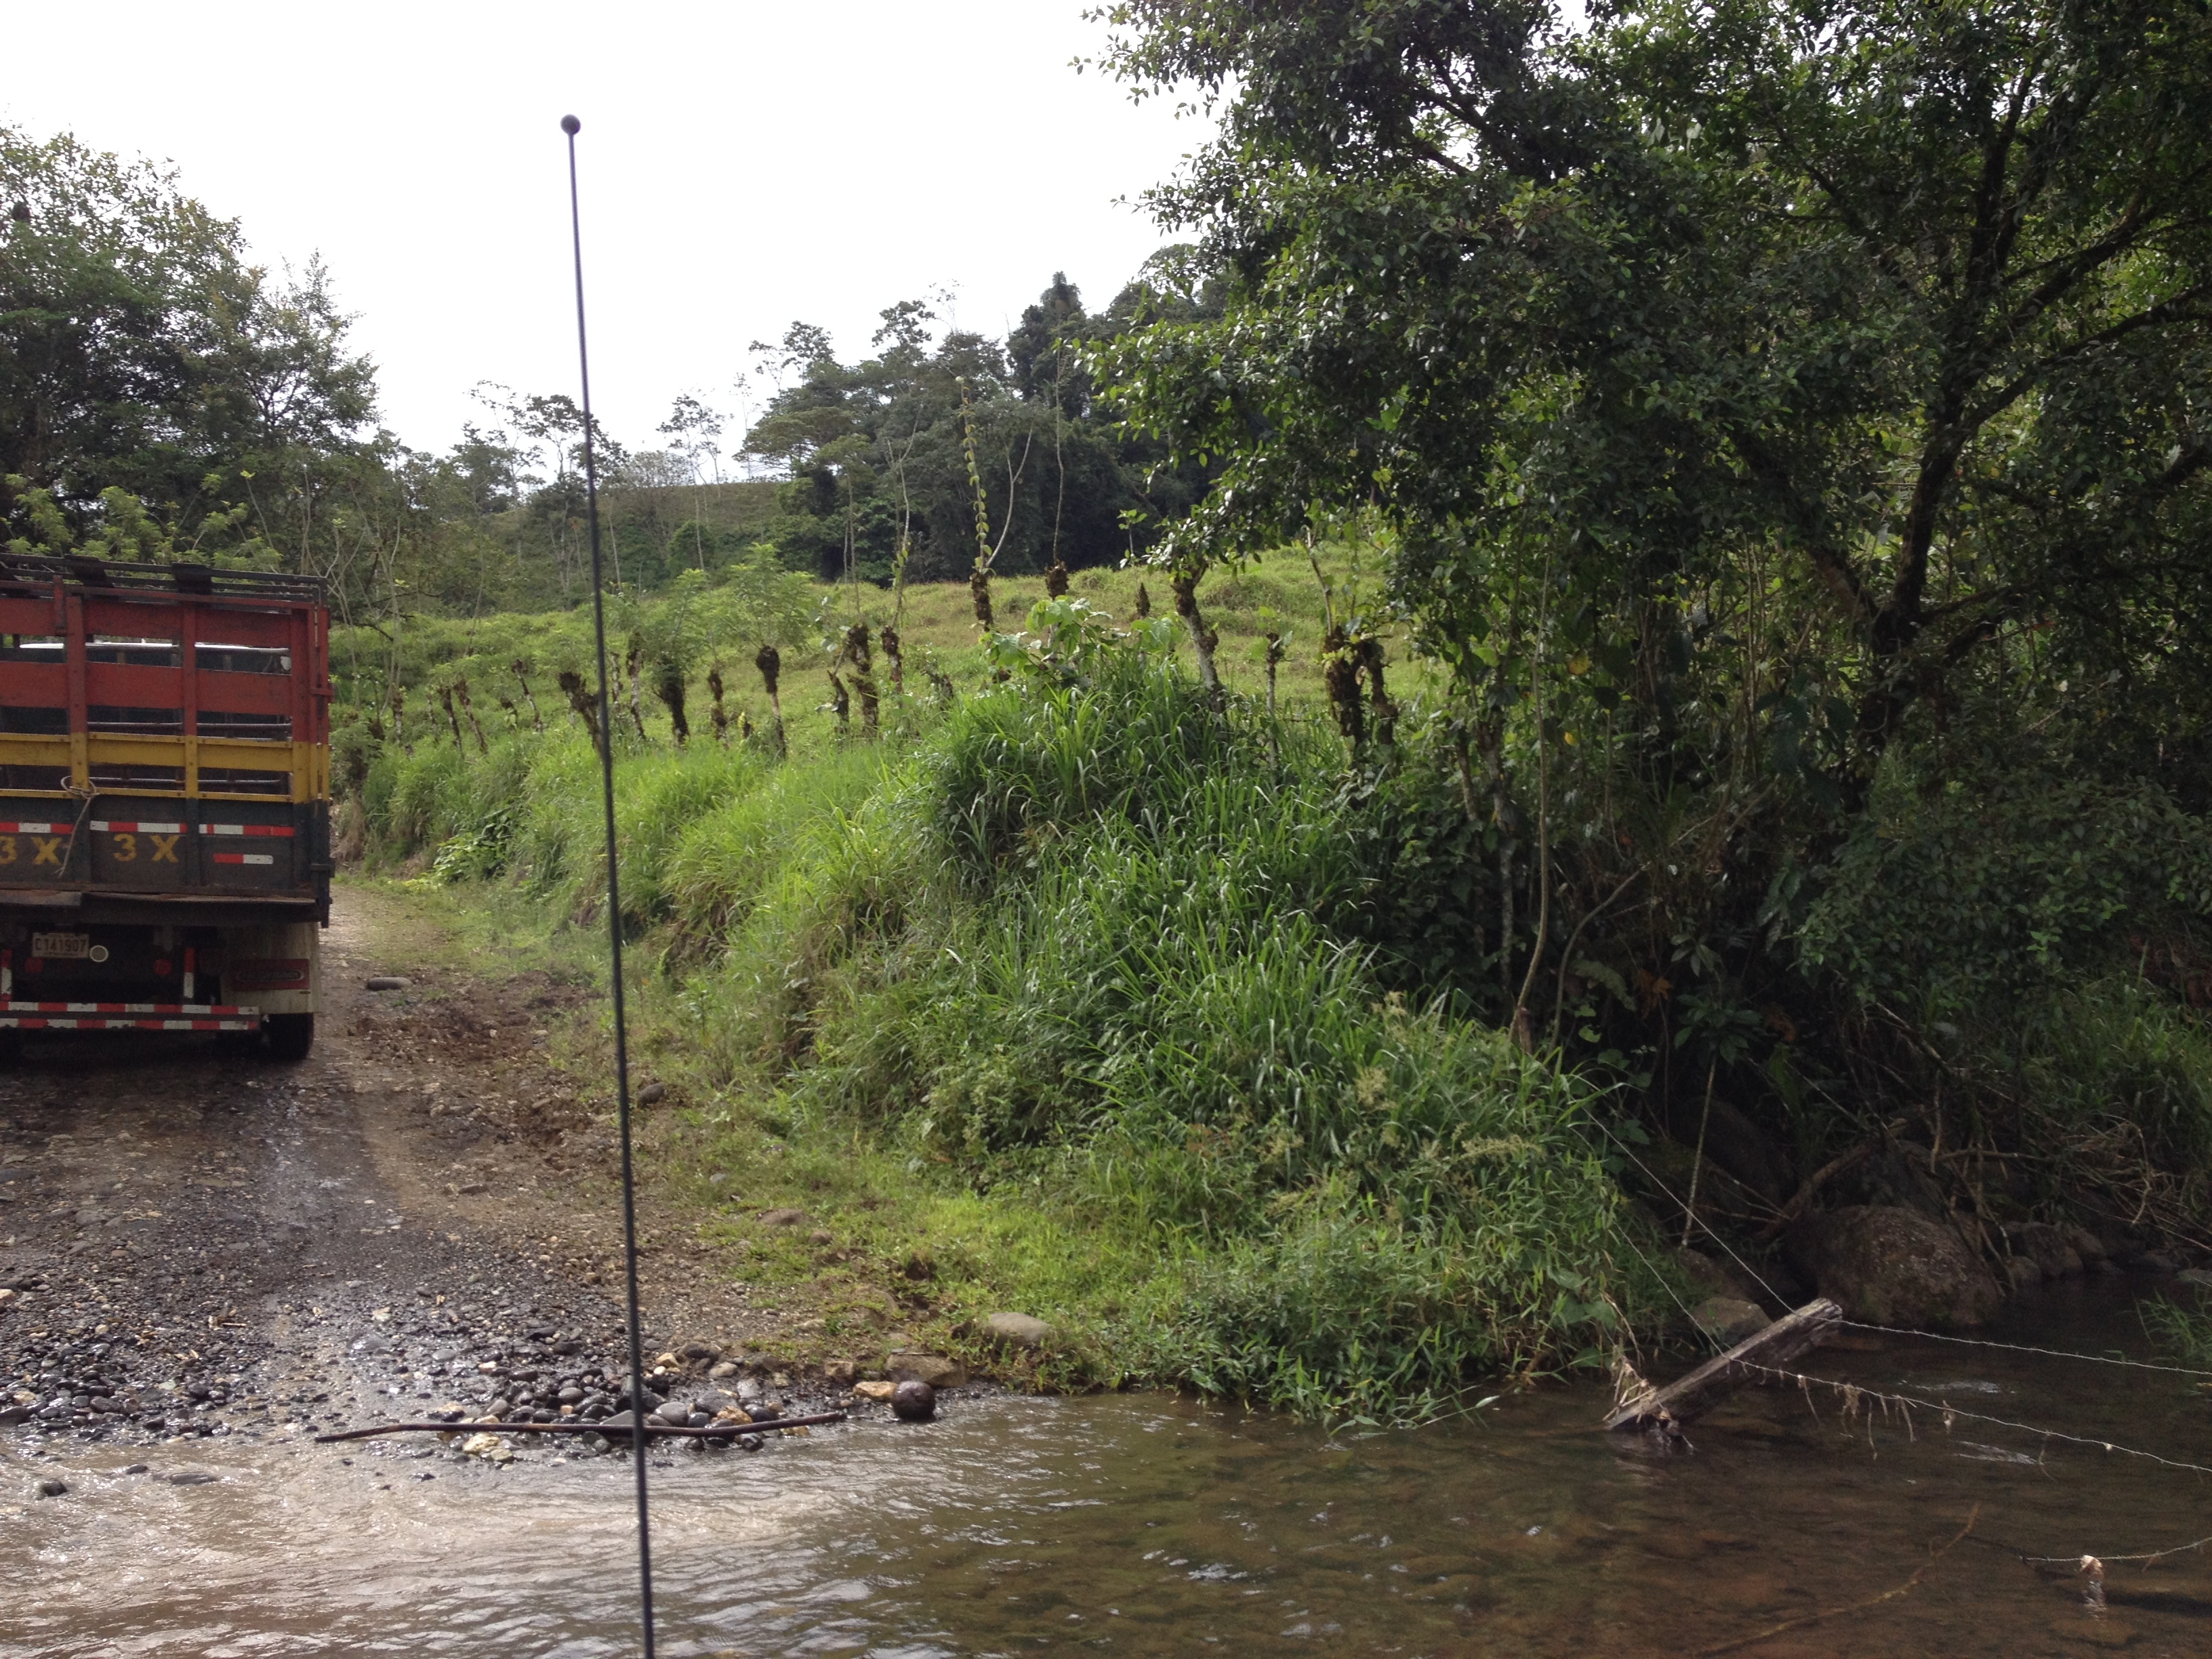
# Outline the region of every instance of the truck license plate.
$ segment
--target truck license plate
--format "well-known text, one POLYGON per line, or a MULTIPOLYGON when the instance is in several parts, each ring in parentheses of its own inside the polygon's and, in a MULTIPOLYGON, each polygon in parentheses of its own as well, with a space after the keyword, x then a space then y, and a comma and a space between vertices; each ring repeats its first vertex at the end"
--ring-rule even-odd
POLYGON ((53 958, 86 958, 89 956, 90 941, 88 934, 68 933, 34 933, 32 940, 32 954, 38 957, 53 958))

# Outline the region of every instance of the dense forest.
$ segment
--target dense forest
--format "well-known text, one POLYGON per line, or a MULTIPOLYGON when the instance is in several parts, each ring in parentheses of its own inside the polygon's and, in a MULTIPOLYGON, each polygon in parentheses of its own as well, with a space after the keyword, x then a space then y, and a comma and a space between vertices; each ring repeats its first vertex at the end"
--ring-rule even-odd
POLYGON ((661 941, 670 1046, 791 1130, 857 1125, 909 1165, 1053 1217, 1072 1267, 1026 1281, 1137 1369, 1326 1409, 1382 1413, 1478 1368, 1563 1358, 1661 1307, 1692 1240, 1761 1264, 1771 1285, 1826 1286, 1821 1217, 1905 1214, 1991 1285, 2022 1283, 2064 1255, 2212 1248, 2212 14, 2191 6, 1623 5, 1571 24, 1547 5, 1376 0, 1287 9, 1221 0, 1123 0, 1099 66, 1143 95, 1196 96, 1219 130, 1152 202, 1173 244, 1097 313, 1057 275, 1006 341, 944 331, 924 300, 894 303, 857 363, 802 323, 755 353, 774 393, 731 453, 769 478, 722 480, 723 416, 682 399, 649 449, 602 437, 630 689, 612 736, 513 708, 495 733, 386 725, 392 697, 478 675, 574 672, 584 577, 574 405, 484 388, 484 424, 434 457, 374 431, 373 389, 316 270, 277 285, 164 176, 9 134, 0 414, 14 546, 271 561, 326 575, 343 621, 416 629, 357 682, 349 776, 362 854, 518 887, 572 915, 592 869, 577 825, 590 742, 617 742, 633 787, 634 927, 661 941), (921 673, 911 592, 1043 575, 1036 608, 977 630, 948 591, 921 673), (710 691, 716 741, 684 726, 710 691))

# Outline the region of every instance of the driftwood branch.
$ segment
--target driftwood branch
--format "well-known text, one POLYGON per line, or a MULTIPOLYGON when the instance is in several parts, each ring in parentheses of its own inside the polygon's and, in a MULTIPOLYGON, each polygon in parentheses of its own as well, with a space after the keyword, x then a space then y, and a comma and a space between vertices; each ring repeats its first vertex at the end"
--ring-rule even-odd
MULTIPOLYGON (((416 1422, 381 1425, 317 1436, 315 1444, 358 1440, 388 1434, 424 1431, 453 1434, 479 1432, 499 1434, 602 1434, 611 1440, 632 1440, 635 1432, 633 1425, 621 1425, 610 1428, 600 1423, 569 1420, 550 1423, 485 1423, 466 1420, 457 1422, 416 1422)), ((728 1438, 748 1433, 763 1434, 783 1429, 845 1422, 847 1413, 833 1412, 752 1422, 712 1425, 702 1427, 647 1424, 644 1431, 648 1437, 728 1438)))
POLYGON ((1843 1323, 1843 1310, 1831 1299, 1819 1298, 1787 1315, 1665 1388, 1649 1390, 1620 1407, 1607 1420, 1606 1428, 1618 1431, 1688 1423, 1758 1374, 1756 1368, 1780 1366, 1807 1353, 1824 1342, 1843 1323))

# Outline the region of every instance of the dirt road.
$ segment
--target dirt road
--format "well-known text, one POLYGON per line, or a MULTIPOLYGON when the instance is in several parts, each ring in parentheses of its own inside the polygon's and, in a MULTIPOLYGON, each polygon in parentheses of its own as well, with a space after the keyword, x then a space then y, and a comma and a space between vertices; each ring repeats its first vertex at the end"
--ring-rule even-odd
MULTIPOLYGON (((541 1057, 548 1024, 589 1001, 589 993, 534 972, 501 981, 416 966, 404 919, 358 891, 342 894, 325 947, 330 1001, 313 1055, 298 1066, 219 1054, 205 1039, 106 1036, 34 1045, 0 1081, 0 1431, 12 1437, 157 1442, 222 1436, 294 1437, 392 1417, 605 1414, 627 1370, 613 1259, 612 1139, 541 1057), (398 970, 413 981, 404 991, 368 992, 368 977, 398 970)), ((721 1302, 658 1294, 649 1304, 647 1363, 657 1390, 676 1397, 739 1389, 807 1409, 826 1396, 744 1348, 721 1302)))

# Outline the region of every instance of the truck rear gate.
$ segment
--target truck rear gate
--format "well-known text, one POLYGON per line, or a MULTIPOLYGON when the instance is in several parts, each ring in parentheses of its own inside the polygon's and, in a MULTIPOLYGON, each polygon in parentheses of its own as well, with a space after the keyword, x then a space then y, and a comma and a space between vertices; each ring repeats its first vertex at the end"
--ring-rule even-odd
POLYGON ((254 1030, 268 1014, 286 1024, 289 1047, 314 1009, 318 927, 327 922, 330 900, 327 616, 319 580, 266 573, 0 555, 0 1029, 254 1030))

